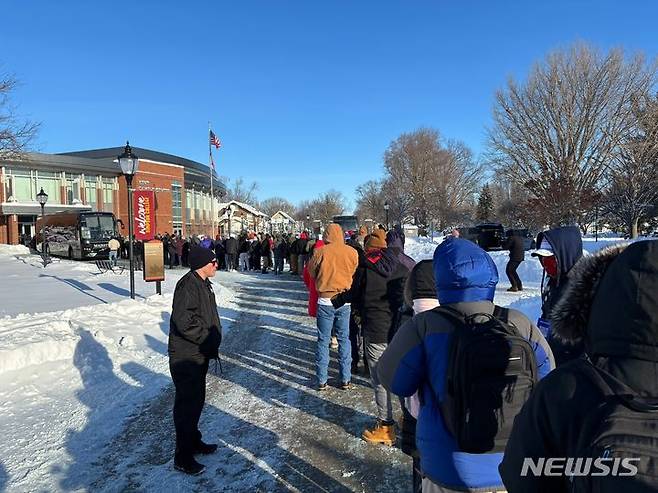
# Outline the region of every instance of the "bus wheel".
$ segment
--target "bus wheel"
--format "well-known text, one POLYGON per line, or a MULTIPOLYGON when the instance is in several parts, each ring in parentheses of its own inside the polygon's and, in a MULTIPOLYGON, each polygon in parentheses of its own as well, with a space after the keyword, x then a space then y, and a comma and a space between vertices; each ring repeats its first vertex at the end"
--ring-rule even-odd
POLYGON ((68 254, 68 258, 69 260, 73 260, 73 251, 72 247, 69 247, 68 254))

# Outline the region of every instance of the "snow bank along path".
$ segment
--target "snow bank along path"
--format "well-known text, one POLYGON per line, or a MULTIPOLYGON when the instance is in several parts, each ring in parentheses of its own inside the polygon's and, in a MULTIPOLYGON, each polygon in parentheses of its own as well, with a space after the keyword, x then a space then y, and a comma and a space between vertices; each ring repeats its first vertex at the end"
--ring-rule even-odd
MULTIPOLYGON (((45 301, 46 306, 62 306, 68 309, 41 313, 0 316, 0 481, 0 492, 5 485, 9 491, 60 490, 76 489, 84 485, 85 467, 79 466, 86 460, 91 461, 121 428, 124 420, 141 404, 157 395, 170 383, 166 354, 168 329, 173 287, 185 270, 176 271, 168 278, 163 296, 154 295, 133 301, 128 298, 128 275, 94 275, 95 265, 64 260, 55 262, 44 269, 38 256, 32 255, 25 248, 2 245, 0 251, 1 288, 4 310, 11 312, 18 306, 29 305, 33 312, 45 301), (40 286, 53 280, 42 276, 55 276, 68 282, 56 282, 39 291, 40 286), (71 307, 76 301, 87 306, 71 307), (87 295, 95 291, 99 300, 87 295)), ((228 278, 225 286, 217 285, 216 292, 219 305, 233 307, 233 292, 228 278)), ((231 320, 223 318, 224 325, 230 330, 231 320)), ((153 290, 151 286, 142 286, 141 293, 153 290)))

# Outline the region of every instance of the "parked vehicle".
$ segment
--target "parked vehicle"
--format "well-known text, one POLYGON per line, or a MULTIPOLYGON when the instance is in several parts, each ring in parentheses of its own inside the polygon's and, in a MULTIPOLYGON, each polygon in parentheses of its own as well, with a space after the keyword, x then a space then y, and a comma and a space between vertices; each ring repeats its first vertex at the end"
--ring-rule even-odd
POLYGON ((505 231, 502 225, 498 223, 487 223, 475 226, 478 231, 478 239, 477 244, 486 251, 495 250, 502 250, 504 247, 506 237, 505 236, 505 231))
POLYGON ((513 235, 522 237, 524 241, 524 250, 528 251, 529 250, 535 249, 535 239, 533 235, 526 229, 507 229, 505 232, 506 239, 513 235))
POLYGON ((359 229, 358 217, 356 216, 341 215, 333 216, 332 222, 339 224, 344 232, 350 231, 355 232, 359 229))
POLYGON ((50 214, 38 219, 36 227, 37 233, 37 248, 41 250, 41 231, 42 225, 48 246, 47 251, 53 255, 67 257, 71 259, 107 259, 109 256, 108 241, 116 235, 116 221, 113 213, 101 212, 62 212, 60 213, 50 214))

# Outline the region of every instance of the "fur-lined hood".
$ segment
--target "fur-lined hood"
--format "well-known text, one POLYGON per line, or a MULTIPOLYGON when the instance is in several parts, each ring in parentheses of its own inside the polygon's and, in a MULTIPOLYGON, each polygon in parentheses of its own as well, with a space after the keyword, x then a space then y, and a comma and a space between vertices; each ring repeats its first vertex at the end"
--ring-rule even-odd
POLYGON ((631 244, 622 244, 606 248, 593 255, 581 258, 570 273, 568 286, 553 310, 551 316, 553 333, 564 341, 573 343, 584 340, 588 354, 616 355, 658 361, 658 241, 641 241, 631 244))

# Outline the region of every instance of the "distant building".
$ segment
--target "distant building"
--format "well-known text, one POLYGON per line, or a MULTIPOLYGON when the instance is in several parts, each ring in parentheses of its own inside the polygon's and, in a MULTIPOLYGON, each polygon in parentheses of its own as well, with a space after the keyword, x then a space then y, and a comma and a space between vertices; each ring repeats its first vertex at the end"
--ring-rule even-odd
MULTIPOLYGON (((119 233, 128 236, 127 197, 126 183, 115 160, 123 151, 123 147, 116 147, 59 154, 27 153, 22 159, 0 160, 0 243, 18 244, 23 237, 30 237, 35 234, 36 217, 42 212, 35 198, 42 187, 48 195, 45 213, 72 210, 112 211, 124 227, 119 226, 119 233)), ((198 234, 212 234, 212 200, 210 194, 210 169, 206 165, 184 158, 156 151, 134 147, 133 152, 139 157, 139 169, 133 180, 133 187, 137 190, 154 190, 156 199, 156 224, 158 233, 175 232, 185 235, 198 234)), ((221 197, 225 194, 226 187, 214 174, 214 210, 218 211, 221 197)))
POLYGON ((269 232, 269 217, 263 212, 250 205, 233 200, 228 202, 219 204, 218 213, 219 217, 218 224, 220 234, 224 237, 228 236, 232 234, 237 236, 243 232, 251 231, 260 232, 269 232))
POLYGON ((278 211, 274 214, 273 214, 270 220, 271 228, 272 233, 292 233, 298 231, 298 225, 297 221, 284 211, 278 211))

